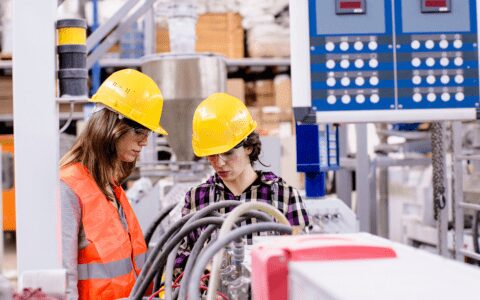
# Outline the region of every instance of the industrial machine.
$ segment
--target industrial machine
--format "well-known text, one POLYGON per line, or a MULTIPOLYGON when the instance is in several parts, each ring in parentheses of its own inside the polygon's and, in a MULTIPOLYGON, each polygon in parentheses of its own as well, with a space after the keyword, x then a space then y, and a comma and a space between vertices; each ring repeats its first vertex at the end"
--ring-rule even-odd
POLYGON ((270 237, 259 243, 251 250, 252 260, 252 294, 255 299, 267 300, 298 299, 306 300, 321 299, 337 300, 342 299, 462 299, 474 297, 477 293, 476 279, 480 274, 478 268, 469 266, 375 236, 364 233, 355 234, 295 236, 289 237, 270 237))

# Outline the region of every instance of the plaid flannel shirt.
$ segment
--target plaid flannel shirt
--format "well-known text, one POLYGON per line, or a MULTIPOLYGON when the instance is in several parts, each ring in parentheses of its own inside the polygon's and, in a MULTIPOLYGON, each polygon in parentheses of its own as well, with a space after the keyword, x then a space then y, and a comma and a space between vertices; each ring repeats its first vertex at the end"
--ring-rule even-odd
MULTIPOLYGON (((235 196, 225 185, 217 174, 211 177, 204 183, 191 189, 185 196, 185 202, 182 211, 182 216, 201 209, 211 204, 224 200, 236 200, 244 202, 255 201, 266 203, 272 205, 284 214, 291 225, 296 226, 304 227, 309 225, 309 219, 303 202, 297 190, 289 185, 281 178, 270 172, 257 171, 258 177, 256 181, 251 185, 239 196, 235 196)), ((193 246, 201 231, 192 233, 183 241, 176 259, 176 267, 183 267, 193 246)), ((221 211, 222 213, 229 212, 234 208, 228 208, 221 211)), ((241 224, 252 224, 251 220, 247 220, 241 224)), ((251 235, 247 239, 251 242, 251 235)))

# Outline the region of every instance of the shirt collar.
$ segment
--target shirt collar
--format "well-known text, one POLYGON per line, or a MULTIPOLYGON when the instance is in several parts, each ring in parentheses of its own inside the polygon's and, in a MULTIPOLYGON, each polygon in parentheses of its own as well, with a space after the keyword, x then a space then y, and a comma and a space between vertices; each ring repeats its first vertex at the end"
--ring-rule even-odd
MULTIPOLYGON (((256 180, 250 187, 250 189, 256 189, 258 186, 263 185, 271 185, 279 180, 279 177, 274 174, 275 173, 257 170, 256 172, 260 179, 261 180, 256 180)), ((222 190, 225 190, 225 185, 218 174, 215 173, 207 182, 213 184, 218 188, 222 190)))

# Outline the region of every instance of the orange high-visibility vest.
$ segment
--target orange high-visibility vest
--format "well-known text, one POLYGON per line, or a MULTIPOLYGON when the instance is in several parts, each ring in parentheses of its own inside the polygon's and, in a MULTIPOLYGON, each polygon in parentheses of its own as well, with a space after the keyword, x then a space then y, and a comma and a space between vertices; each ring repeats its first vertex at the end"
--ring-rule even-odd
POLYGON ((123 227, 117 209, 112 205, 99 188, 88 170, 80 162, 61 168, 60 177, 73 191, 79 199, 81 208, 81 219, 86 238, 89 243, 86 247, 78 250, 78 287, 79 299, 83 300, 90 299, 116 299, 128 296, 144 263, 147 247, 139 224, 122 188, 118 186, 114 188, 115 195, 125 214, 128 227, 128 233, 123 227))

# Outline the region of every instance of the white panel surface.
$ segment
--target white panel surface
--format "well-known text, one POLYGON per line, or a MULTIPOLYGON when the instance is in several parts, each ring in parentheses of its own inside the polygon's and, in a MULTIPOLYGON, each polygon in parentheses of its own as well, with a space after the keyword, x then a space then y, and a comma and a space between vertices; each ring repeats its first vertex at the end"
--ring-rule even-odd
POLYGON ((13 92, 15 155, 16 210, 17 230, 17 257, 19 274, 27 270, 52 269, 61 267, 61 252, 58 183, 59 129, 58 109, 55 99, 55 68, 56 64, 55 49, 55 28, 57 0, 32 1, 28 0, 15 0, 13 8, 13 29, 14 33, 13 54, 13 92))

